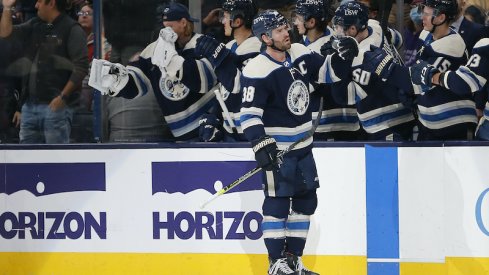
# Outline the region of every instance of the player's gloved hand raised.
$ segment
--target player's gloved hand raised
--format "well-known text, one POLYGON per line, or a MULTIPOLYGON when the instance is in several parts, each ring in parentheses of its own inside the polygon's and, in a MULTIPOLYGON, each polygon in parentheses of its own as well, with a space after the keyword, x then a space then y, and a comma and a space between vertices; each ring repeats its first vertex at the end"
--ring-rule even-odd
POLYGON ((334 50, 333 44, 333 40, 331 40, 325 43, 321 46, 320 51, 323 56, 331 55, 337 52, 335 48, 334 50))
POLYGON ((200 120, 199 121, 199 140, 205 142, 214 142, 221 141, 223 138, 223 132, 220 130, 222 125, 221 121, 216 115, 212 114, 204 114, 200 120))
POLYGON ((230 52, 230 50, 226 48, 225 44, 219 42, 212 37, 206 35, 202 35, 202 36, 198 38, 196 42, 195 53, 197 56, 201 56, 208 59, 210 61, 214 68, 218 67, 230 52))
POLYGON ((265 170, 271 171, 278 166, 277 157, 278 152, 278 148, 275 139, 267 135, 251 142, 255 154, 255 158, 258 164, 258 166, 265 170))
POLYGON ((120 64, 116 63, 112 63, 108 61, 99 59, 93 59, 88 84, 92 87, 100 91, 102 95, 116 96, 125 86, 128 83, 129 79, 128 71, 126 67, 120 64))
POLYGON ((393 57, 387 53, 381 48, 370 45, 371 50, 364 53, 364 60, 363 64, 364 66, 364 70, 374 73, 383 79, 388 79, 391 74, 393 70, 395 65, 393 61, 393 57))
POLYGON ((332 45, 333 49, 337 47, 337 53, 338 51, 340 57, 344 60, 349 61, 353 60, 358 54, 359 52, 358 43, 354 38, 349 36, 344 36, 346 37, 342 37, 337 40, 333 40, 332 45))
POLYGON ((432 87, 432 80, 433 74, 434 74, 440 71, 430 64, 422 60, 418 60, 414 65, 409 68, 409 70, 411 77, 412 83, 416 85, 420 85, 428 87, 432 87))

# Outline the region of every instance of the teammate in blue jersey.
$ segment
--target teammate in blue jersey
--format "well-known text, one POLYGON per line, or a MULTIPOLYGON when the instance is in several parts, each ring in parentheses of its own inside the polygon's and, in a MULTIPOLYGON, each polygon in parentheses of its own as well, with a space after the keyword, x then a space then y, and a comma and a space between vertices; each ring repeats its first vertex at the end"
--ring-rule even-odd
MULTIPOLYGON (((475 105, 471 94, 461 94, 454 90, 441 86, 412 85, 411 78, 407 69, 390 63, 388 55, 382 58, 374 54, 367 59, 372 67, 370 71, 375 71, 387 82, 407 90, 413 88, 416 98, 418 112, 419 130, 418 140, 472 140, 477 121, 475 105)), ((422 45, 417 54, 418 62, 425 62, 431 65, 441 72, 456 69, 467 62, 465 44, 461 36, 450 28, 450 23, 457 14, 457 0, 426 0, 421 9, 424 29, 420 35, 422 45)))
POLYGON ((476 133, 476 138, 482 140, 489 140, 489 102, 487 81, 489 78, 489 38, 483 38, 477 42, 473 48, 471 56, 465 66, 460 66, 456 71, 450 70, 442 72, 429 63, 423 62, 414 65, 411 69, 411 74, 413 83, 424 86, 428 94, 432 85, 436 85, 449 90, 458 95, 465 97, 470 95, 478 91, 483 91, 485 95, 485 106, 482 118, 480 120, 478 130, 476 133))
POLYGON ((105 94, 127 98, 134 98, 154 92, 168 126, 176 140, 198 140, 199 120, 215 103, 215 94, 207 91, 216 84, 216 78, 211 65, 207 59, 198 59, 195 55, 194 50, 197 38, 202 35, 193 32, 195 19, 191 18, 187 8, 179 3, 172 3, 169 7, 165 8, 163 16, 163 23, 165 27, 161 31, 158 39, 144 49, 137 60, 125 66, 102 60, 94 60, 91 71, 89 84, 105 94))
POLYGON ((268 274, 317 274, 305 268, 301 259, 309 228, 311 215, 313 215, 317 206, 316 188, 320 186, 312 150, 312 125, 310 85, 317 81, 325 83, 327 72, 334 64, 346 62, 359 52, 355 40, 347 38, 339 42, 339 52, 325 58, 300 44, 291 44, 289 32, 290 28, 284 16, 274 10, 265 10, 253 20, 253 32, 266 46, 266 50, 248 62, 243 70, 241 80, 242 96, 241 125, 248 140, 251 141, 258 165, 264 169, 263 182, 265 197, 262 208, 264 219, 262 225, 264 241, 267 248, 270 262, 268 274), (284 150, 292 144, 295 146, 283 158, 277 159, 278 150, 284 150))
POLYGON ((359 120, 369 140, 403 141, 412 139, 412 130, 415 124, 412 107, 404 101, 397 87, 383 81, 376 75, 367 70, 369 66, 368 61, 364 60, 364 55, 371 51, 371 45, 382 49, 386 40, 379 23, 368 19, 368 10, 366 6, 358 2, 347 2, 337 8, 333 22, 336 36, 347 36, 354 37, 359 43, 360 54, 354 59, 349 70, 350 74, 349 78, 341 77, 341 80, 333 85, 333 94, 339 93, 338 98, 342 98, 347 103, 356 103, 359 120))
MULTIPOLYGON (((315 140, 341 141, 344 140, 358 140, 360 137, 360 126, 355 105, 340 104, 335 101, 331 91, 330 85, 321 84, 315 84, 314 87, 316 91, 312 96, 320 96, 324 98, 324 104, 321 116, 321 120, 317 128, 314 136, 315 140)), ((307 0, 298 0, 296 3, 296 16, 293 23, 297 27, 298 33, 304 37, 302 43, 310 49, 318 53, 321 53, 321 48, 325 43, 332 42, 333 35, 333 31, 328 25, 334 13, 329 0, 324 1, 320 0, 313 1, 307 0)), ((319 104, 319 100, 312 100, 313 110, 318 110, 319 104)), ((317 112, 313 112, 313 118, 317 116, 317 112)))
POLYGON ((242 69, 248 60, 259 54, 262 46, 261 41, 256 37, 252 35, 252 21, 258 11, 251 0, 226 0, 222 7, 222 14, 221 21, 224 26, 225 36, 232 36, 234 39, 225 45, 213 38, 208 36, 202 36, 197 41, 196 54, 206 57, 212 64, 220 84, 218 88, 220 92, 216 96, 222 99, 221 104, 226 104, 220 108, 221 113, 216 120, 216 115, 210 114, 206 115, 206 119, 202 121, 201 130, 201 141, 218 141, 222 139, 225 141, 246 141, 239 120, 240 116, 241 100, 240 78, 242 69), (224 135, 219 133, 221 126, 225 131, 224 135), (211 122, 222 121, 221 125, 216 125, 211 122))

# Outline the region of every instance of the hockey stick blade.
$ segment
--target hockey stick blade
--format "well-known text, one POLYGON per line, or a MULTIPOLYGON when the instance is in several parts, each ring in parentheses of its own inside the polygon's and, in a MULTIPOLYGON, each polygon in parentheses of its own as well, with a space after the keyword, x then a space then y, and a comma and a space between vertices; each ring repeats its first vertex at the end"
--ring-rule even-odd
POLYGON ((200 208, 203 209, 211 202, 221 195, 228 192, 228 191, 232 189, 244 181, 251 177, 263 169, 260 167, 256 167, 245 174, 243 175, 232 183, 224 187, 213 195, 212 197, 201 205, 200 208))

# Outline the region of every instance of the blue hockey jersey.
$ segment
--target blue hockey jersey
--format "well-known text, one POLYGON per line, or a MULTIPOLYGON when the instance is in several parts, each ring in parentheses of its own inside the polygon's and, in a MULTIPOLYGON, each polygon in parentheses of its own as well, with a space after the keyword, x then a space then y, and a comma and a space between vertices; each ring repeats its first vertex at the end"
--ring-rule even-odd
MULTIPOLYGON (((384 81, 375 74, 368 71, 364 63, 364 54, 371 50, 371 45, 379 48, 383 47, 384 42, 384 38, 382 30, 379 24, 369 20, 368 32, 369 36, 359 43, 360 54, 353 61, 351 68, 351 72, 350 79, 344 79, 343 82, 349 82, 351 78, 354 81, 338 86, 343 89, 338 89, 336 85, 333 86, 334 93, 345 93, 344 87, 347 86, 345 99, 349 102, 356 102, 356 105, 360 122, 365 131, 374 139, 389 139, 389 136, 394 133, 394 127, 402 127, 411 128, 414 121, 414 116, 411 108, 404 106, 399 95, 399 88, 389 83, 384 81)), ((401 137, 407 140, 410 129, 403 129, 405 133, 401 137)))
POLYGON ((172 133, 177 140, 184 140, 193 139, 198 137, 199 120, 210 108, 216 104, 214 93, 207 93, 216 83, 216 77, 212 69, 210 62, 206 59, 197 59, 194 53, 196 40, 201 34, 194 34, 190 41, 181 49, 177 48, 177 51, 185 60, 182 66, 174 78, 169 77, 163 78, 159 68, 151 63, 151 58, 157 43, 154 42, 145 48, 141 54, 138 60, 130 63, 126 68, 131 72, 129 82, 118 95, 127 98, 133 98, 144 95, 149 92, 154 92, 165 119, 172 133))
POLYGON ((461 96, 468 96, 472 93, 483 90, 485 94, 485 99, 486 101, 484 111, 484 116, 486 120, 489 120, 489 99, 487 95, 487 81, 489 77, 489 38, 483 38, 476 43, 473 49, 469 60, 465 66, 461 66, 455 71, 446 71, 443 85, 455 93, 461 96))
POLYGON ((215 70, 215 72, 220 83, 220 92, 223 98, 229 113, 230 118, 233 122, 238 135, 234 135, 232 127, 227 119, 227 115, 223 112, 222 114, 223 120, 223 126, 228 135, 232 135, 235 140, 245 140, 240 122, 241 99, 242 101, 240 81, 241 72, 248 61, 256 56, 260 53, 262 46, 262 42, 256 37, 254 36, 244 40, 239 46, 235 40, 230 41, 226 46, 231 52, 215 70))
MULTIPOLYGON (((320 121, 316 129, 316 133, 324 134, 339 131, 359 131, 360 126, 356 108, 354 105, 343 104, 336 102, 331 92, 331 85, 319 85, 319 84, 315 86, 315 91, 312 96, 321 96, 324 98, 323 103, 323 108, 320 121)), ((320 53, 321 46, 328 42, 332 39, 332 30, 328 27, 324 35, 311 43, 305 36, 304 40, 304 44, 311 50, 317 53, 320 53)), ((319 107, 319 100, 312 100, 312 109, 313 111, 312 116, 314 120, 317 117, 318 113, 317 111, 319 107)))
MULTIPOLYGON (((252 141, 258 139, 266 134, 276 139, 278 148, 282 150, 304 137, 306 138, 312 126, 312 113, 311 106, 310 85, 318 80, 318 74, 323 75, 319 79, 325 82, 326 72, 331 66, 330 59, 326 59, 319 54, 312 52, 302 44, 292 44, 291 48, 286 53, 286 61, 279 62, 270 57, 265 51, 248 62, 243 71, 241 79, 242 94, 241 125, 248 140, 252 141)), ((297 146, 290 154, 299 153, 312 148, 313 137, 311 136, 297 146)))
MULTIPOLYGON (((431 130, 436 131, 460 124, 477 122, 475 104, 470 94, 458 94, 453 90, 449 90, 440 86, 433 86, 427 91, 422 91, 420 87, 416 85, 415 93, 419 94, 417 100, 419 115, 418 119, 423 126, 431 130)), ((466 63, 467 59, 465 44, 461 36, 451 29, 449 34, 439 39, 434 40, 432 34, 426 31, 422 31, 419 38, 423 42, 416 58, 426 61, 442 72, 450 70, 456 70, 462 65, 466 63)))

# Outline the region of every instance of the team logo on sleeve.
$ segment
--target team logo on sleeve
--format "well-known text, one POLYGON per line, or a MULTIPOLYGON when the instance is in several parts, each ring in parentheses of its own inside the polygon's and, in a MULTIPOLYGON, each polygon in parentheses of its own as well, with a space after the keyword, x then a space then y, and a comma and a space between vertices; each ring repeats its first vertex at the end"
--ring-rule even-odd
POLYGON ((188 87, 187 87, 178 80, 169 77, 165 78, 161 77, 160 80, 159 84, 160 90, 165 97, 170 100, 174 101, 178 101, 183 99, 188 96, 189 92, 189 91, 188 87))
POLYGON ((309 92, 307 87, 302 80, 295 80, 291 85, 288 91, 287 98, 287 105, 289 109, 293 114, 298 115, 304 115, 308 108, 310 100, 309 96, 309 92))

